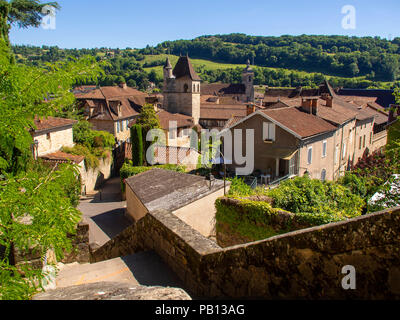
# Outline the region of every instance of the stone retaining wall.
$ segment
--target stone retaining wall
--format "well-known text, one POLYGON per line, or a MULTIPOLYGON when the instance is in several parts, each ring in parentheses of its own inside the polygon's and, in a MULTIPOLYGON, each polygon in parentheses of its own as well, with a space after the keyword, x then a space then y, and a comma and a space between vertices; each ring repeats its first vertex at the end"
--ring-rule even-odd
POLYGON ((67 264, 76 262, 81 263, 90 263, 89 236, 89 224, 82 222, 78 224, 77 229, 76 235, 69 236, 70 240, 71 238, 73 250, 69 253, 65 253, 64 259, 60 262, 67 264))
POLYGON ((238 246, 222 249, 214 242, 206 238, 169 212, 157 212, 151 213, 93 254, 94 261, 99 261, 144 250, 155 250, 174 271, 192 293, 199 297, 212 298, 253 298, 276 299, 400 299, 400 207, 395 212, 387 211, 369 215, 343 222, 297 231, 265 240, 238 246), (341 283, 344 276, 341 269, 348 264, 356 268, 357 290, 343 290, 341 283))

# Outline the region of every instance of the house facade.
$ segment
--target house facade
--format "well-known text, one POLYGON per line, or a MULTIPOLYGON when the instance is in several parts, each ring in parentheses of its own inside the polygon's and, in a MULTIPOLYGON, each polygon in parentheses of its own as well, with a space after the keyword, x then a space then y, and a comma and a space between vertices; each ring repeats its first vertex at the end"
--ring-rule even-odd
POLYGON ((106 131, 114 135, 117 142, 126 142, 130 137, 130 133, 129 126, 130 122, 138 117, 143 106, 147 103, 152 103, 153 99, 146 94, 135 89, 128 87, 123 83, 118 86, 112 87, 89 88, 86 90, 77 91, 75 94, 79 107, 84 113, 87 119, 92 125, 94 130, 106 131))
MULTIPOLYGON (((307 114, 295 108, 284 108, 286 109, 256 111, 227 129, 231 131, 234 138, 234 130, 241 130, 242 132, 250 129, 254 130, 254 171, 257 171, 264 176, 268 176, 271 181, 275 181, 282 177, 309 174, 314 177, 325 177, 325 179, 333 179, 334 172, 333 163, 334 136, 336 131, 335 127, 327 122, 313 115, 307 114)), ((239 142, 243 150, 246 150, 246 136, 243 132, 241 142, 239 142)), ((233 170, 240 167, 234 159, 232 159, 232 164, 227 165, 229 169, 233 170)), ((233 155, 235 152, 234 147, 237 141, 233 141, 233 155)))
POLYGON ((34 121, 35 127, 31 132, 34 142, 33 149, 34 147, 33 153, 35 158, 54 153, 58 151, 63 147, 74 147, 73 136, 73 126, 77 121, 69 119, 50 117, 44 118, 40 117, 36 117, 34 121))

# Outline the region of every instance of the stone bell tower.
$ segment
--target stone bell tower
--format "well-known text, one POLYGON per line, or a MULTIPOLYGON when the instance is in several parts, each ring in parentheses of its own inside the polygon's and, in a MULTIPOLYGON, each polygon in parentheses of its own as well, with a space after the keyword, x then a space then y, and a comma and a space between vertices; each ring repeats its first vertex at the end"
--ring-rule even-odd
POLYGON ((246 91, 245 95, 246 97, 244 102, 254 102, 255 98, 254 81, 254 77, 255 75, 253 70, 250 65, 250 60, 247 61, 247 66, 244 70, 242 74, 242 82, 245 87, 246 91))
POLYGON ((193 117, 195 124, 198 124, 200 119, 200 105, 201 83, 201 79, 194 70, 188 56, 184 57, 180 57, 174 69, 173 69, 168 58, 164 67, 164 88, 163 90, 164 100, 163 108, 172 113, 179 113, 193 117))

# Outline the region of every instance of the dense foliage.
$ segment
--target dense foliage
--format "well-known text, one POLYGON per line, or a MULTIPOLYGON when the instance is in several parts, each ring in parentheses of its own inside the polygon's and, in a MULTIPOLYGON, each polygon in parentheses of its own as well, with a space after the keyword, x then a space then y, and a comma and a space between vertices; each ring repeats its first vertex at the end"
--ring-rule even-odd
MULTIPOLYGON (((188 53, 190 57, 229 64, 243 64, 249 59, 255 64, 255 84, 276 87, 315 87, 321 83, 324 76, 331 76, 330 81, 334 87, 365 88, 388 88, 386 82, 394 82, 399 78, 400 37, 390 41, 384 39, 367 37, 362 38, 339 36, 304 36, 256 37, 240 34, 205 36, 190 40, 167 41, 155 47, 147 47, 141 50, 100 48, 92 49, 60 49, 56 47, 44 47, 14 46, 14 51, 18 57, 18 61, 32 65, 40 65, 44 62, 54 62, 64 59, 68 56, 79 57, 89 54, 95 57, 98 61, 107 60, 108 64, 104 66, 105 75, 98 80, 100 85, 116 85, 124 80, 129 86, 146 90, 151 82, 161 89, 163 80, 162 73, 147 68, 160 67, 165 63, 165 59, 145 60, 152 55, 171 54, 178 56, 182 53, 188 53)), ((242 68, 219 69, 209 68, 205 65, 195 68, 205 82, 241 83, 242 68)))
POLYGON ((392 81, 398 78, 399 72, 400 38, 396 38, 392 41, 378 38, 367 37, 361 38, 341 36, 305 36, 257 37, 243 34, 231 34, 227 35, 205 36, 192 40, 167 41, 159 45, 156 49, 166 48, 173 54, 188 53, 191 57, 207 59, 220 62, 242 64, 249 59, 259 66, 293 69, 350 77, 359 76, 367 76, 371 79, 378 80, 392 81))
POLYGON ((42 256, 50 249, 54 251, 58 258, 62 257, 64 250, 72 249, 67 234, 75 234, 75 227, 80 219, 81 213, 75 209, 80 193, 80 185, 77 180, 79 174, 75 168, 69 165, 62 165, 52 170, 43 166, 30 168, 28 172, 22 172, 16 175, 6 174, 0 181, 0 248, 3 247, 5 252, 3 256, 0 255, 0 299, 28 299, 38 288, 42 275, 40 270, 35 270, 31 265, 17 266, 12 263, 13 257, 13 248, 17 248, 23 252, 31 251, 42 256))
POLYGON ((91 124, 87 121, 81 121, 75 124, 73 128, 74 142, 85 146, 89 148, 113 148, 115 144, 115 137, 111 134, 109 132, 93 130, 91 124))
POLYGON ((282 182, 279 187, 270 191, 268 195, 273 198, 276 206, 294 213, 323 213, 332 215, 336 215, 345 219, 361 215, 365 202, 361 197, 352 193, 350 189, 333 182, 323 182, 319 180, 312 180, 306 175, 303 177, 299 177, 282 182))
POLYGON ((43 5, 35 0, 22 0, 6 1, 0 0, 0 26, 2 34, 0 38, 0 107, 2 114, 0 126, 0 299, 29 299, 31 295, 37 291, 44 275, 31 264, 15 264, 14 248, 23 254, 30 251, 42 256, 51 248, 59 259, 65 250, 72 247, 66 234, 74 234, 76 226, 80 219, 80 212, 75 208, 81 189, 78 170, 72 165, 61 165, 51 168, 44 167, 37 163, 32 163, 31 147, 34 142, 29 131, 34 128, 34 116, 50 116, 56 114, 63 106, 72 104, 75 98, 70 91, 73 85, 83 81, 95 81, 101 70, 92 57, 83 57, 79 60, 67 58, 63 61, 42 65, 38 67, 17 64, 11 56, 7 41, 9 27, 14 23, 24 26, 35 25, 41 15, 40 11, 43 5))
POLYGON ((131 127, 131 132, 132 154, 132 161, 134 166, 142 166, 144 163, 144 152, 143 141, 142 126, 140 125, 136 125, 136 124, 131 127))

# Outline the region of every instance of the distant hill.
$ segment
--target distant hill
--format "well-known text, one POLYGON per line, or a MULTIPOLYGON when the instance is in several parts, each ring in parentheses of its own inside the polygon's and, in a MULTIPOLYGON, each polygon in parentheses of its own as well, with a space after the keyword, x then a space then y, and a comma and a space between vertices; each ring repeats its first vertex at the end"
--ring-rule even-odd
POLYGON ((129 85, 143 90, 147 88, 151 82, 161 89, 162 83, 162 67, 168 54, 174 64, 181 54, 189 54, 196 70, 205 82, 241 82, 241 70, 248 59, 255 65, 255 84, 273 87, 316 87, 326 76, 333 85, 351 88, 378 88, 387 89, 399 84, 400 68, 400 37, 390 41, 384 39, 368 37, 363 38, 339 36, 306 36, 257 37, 239 34, 204 36, 191 40, 166 41, 154 47, 147 46, 143 49, 111 49, 107 48, 89 49, 60 49, 56 47, 47 47, 13 46, 18 62, 37 65, 47 62, 53 62, 70 56, 77 57, 90 54, 100 60, 107 60, 110 65, 104 68, 105 76, 100 79, 100 85, 112 85, 125 80, 129 85))

